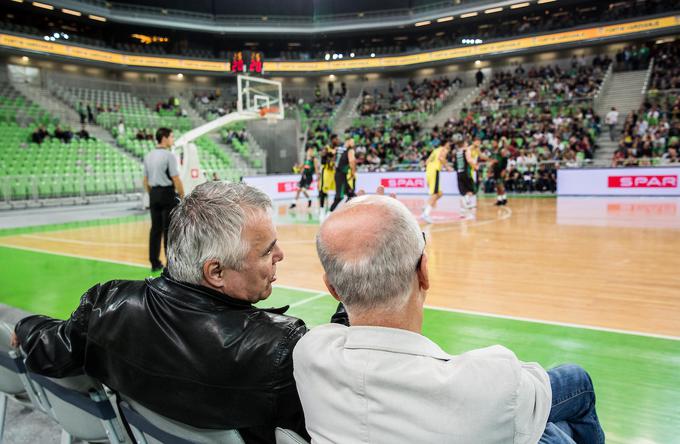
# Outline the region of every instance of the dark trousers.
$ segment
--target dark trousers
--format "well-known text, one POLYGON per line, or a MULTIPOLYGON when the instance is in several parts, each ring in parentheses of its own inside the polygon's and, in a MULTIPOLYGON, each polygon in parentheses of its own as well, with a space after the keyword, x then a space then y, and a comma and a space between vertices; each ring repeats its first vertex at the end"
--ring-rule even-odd
POLYGON ((347 173, 342 171, 336 170, 335 175, 335 187, 336 191, 334 199, 329 211, 334 211, 339 204, 342 200, 345 195, 349 193, 350 188, 347 179, 347 173))
POLYGON ((167 254, 167 248, 168 232, 170 221, 170 212, 177 204, 177 200, 174 187, 170 186, 168 187, 152 187, 150 193, 150 202, 151 224, 149 243, 149 258, 152 268, 162 268, 162 263, 159 259, 161 242, 161 237, 163 238, 164 248, 167 254))

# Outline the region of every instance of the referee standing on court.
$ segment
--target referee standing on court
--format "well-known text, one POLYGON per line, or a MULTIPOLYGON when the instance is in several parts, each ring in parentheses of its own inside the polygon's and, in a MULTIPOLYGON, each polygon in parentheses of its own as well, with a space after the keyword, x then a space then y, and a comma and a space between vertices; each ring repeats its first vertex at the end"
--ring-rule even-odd
POLYGON ((162 270, 163 265, 159 257, 160 253, 161 237, 163 237, 164 247, 166 252, 171 210, 178 204, 178 198, 184 198, 184 190, 179 174, 177 160, 170 150, 174 143, 174 139, 171 128, 159 128, 156 133, 157 148, 146 155, 144 159, 144 188, 149 193, 150 199, 151 226, 149 244, 149 258, 153 272, 162 270))

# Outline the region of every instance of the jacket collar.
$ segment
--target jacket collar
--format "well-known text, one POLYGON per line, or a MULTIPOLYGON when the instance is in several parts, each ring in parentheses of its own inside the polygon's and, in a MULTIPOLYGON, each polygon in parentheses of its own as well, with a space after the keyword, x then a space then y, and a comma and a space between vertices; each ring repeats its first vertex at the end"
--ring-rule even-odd
POLYGON ((447 361, 454 357, 444 352, 439 346, 423 335, 406 330, 383 327, 361 326, 356 326, 347 328, 346 341, 344 347, 350 349, 367 349, 420 356, 424 356, 447 361))
MULTIPOLYGON (((226 295, 207 287, 178 281, 172 278, 166 268, 163 272, 160 277, 146 280, 147 285, 157 291, 169 297, 198 305, 225 306, 235 309, 259 309, 249 302, 226 295)), ((289 306, 278 308, 264 309, 265 311, 282 314, 286 312, 289 306)))

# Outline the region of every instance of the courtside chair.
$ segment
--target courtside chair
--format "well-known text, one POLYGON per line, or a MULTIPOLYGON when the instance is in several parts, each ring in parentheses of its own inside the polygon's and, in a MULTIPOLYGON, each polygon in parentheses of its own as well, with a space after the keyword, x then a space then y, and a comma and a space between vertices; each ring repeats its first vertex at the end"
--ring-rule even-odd
POLYGON ((246 444, 237 430, 226 430, 200 429, 179 422, 158 414, 123 396, 118 404, 119 413, 122 421, 128 424, 134 436, 135 444, 246 444))
POLYGON ((77 439, 88 442, 109 442, 113 444, 125 444, 125 435, 117 420, 116 414, 101 385, 87 376, 80 376, 55 379, 31 373, 27 373, 30 381, 40 394, 48 413, 62 428, 61 444, 71 444, 77 439))
POLYGON ((310 444, 296 433, 291 430, 278 427, 275 430, 275 434, 276 444, 310 444))

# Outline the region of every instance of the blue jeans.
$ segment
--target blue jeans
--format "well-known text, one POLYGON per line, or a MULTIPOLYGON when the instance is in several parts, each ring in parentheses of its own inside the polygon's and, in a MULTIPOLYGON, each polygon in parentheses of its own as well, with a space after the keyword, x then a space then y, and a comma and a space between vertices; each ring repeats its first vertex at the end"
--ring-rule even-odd
POLYGON ((539 442, 541 444, 603 444, 605 440, 604 433, 599 423, 595 408, 595 395, 591 378, 583 368, 577 365, 563 365, 547 371, 550 379, 552 392, 552 405, 545 431, 539 442))

